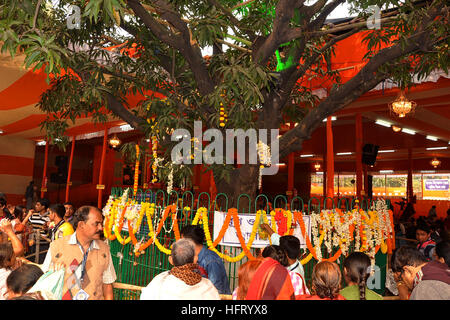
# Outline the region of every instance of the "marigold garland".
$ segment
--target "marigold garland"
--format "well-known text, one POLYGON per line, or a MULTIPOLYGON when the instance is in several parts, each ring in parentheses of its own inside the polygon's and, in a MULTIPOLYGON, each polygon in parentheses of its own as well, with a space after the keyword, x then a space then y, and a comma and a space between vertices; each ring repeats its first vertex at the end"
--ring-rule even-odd
MULTIPOLYGON (((336 261, 342 254, 347 252, 348 243, 354 239, 359 250, 367 252, 372 259, 379 249, 384 253, 393 251, 394 245, 393 214, 391 210, 378 209, 365 212, 358 208, 348 212, 343 212, 339 209, 321 211, 319 214, 312 213, 312 227, 316 221, 312 234, 315 243, 314 247, 307 233, 301 212, 293 212, 275 207, 270 213, 272 217, 272 229, 282 235, 293 234, 292 222, 296 221, 305 240, 309 255, 300 261, 304 265, 313 258, 319 261, 336 261), (332 256, 326 259, 322 259, 321 244, 325 241, 329 253, 331 246, 340 247, 332 256)), ((157 238, 161 231, 167 218, 171 215, 175 240, 180 240, 180 234, 177 215, 177 208, 175 204, 166 207, 155 231, 152 222, 152 217, 155 213, 155 203, 143 203, 138 205, 131 201, 126 200, 127 193, 120 199, 109 199, 104 210, 105 219, 104 226, 104 236, 111 241, 116 239, 123 245, 132 242, 135 247, 134 251, 137 257, 149 246, 154 243, 160 251, 166 254, 170 254, 171 250, 163 246, 157 238), (138 242, 135 235, 141 224, 145 214, 149 228, 149 238, 144 244, 142 239, 138 242), (125 240, 121 235, 125 216, 127 220, 129 235, 125 240)), ((269 224, 266 212, 262 210, 258 210, 255 216, 255 220, 248 243, 245 243, 240 226, 237 208, 229 209, 216 239, 212 241, 208 220, 208 208, 202 207, 197 210, 192 225, 202 224, 209 249, 214 251, 223 259, 229 262, 237 262, 245 256, 249 259, 254 259, 250 249, 258 232, 263 239, 259 221, 269 224), (232 218, 242 251, 239 255, 232 257, 217 250, 217 246, 223 238, 230 223, 232 218)), ((186 206, 182 211, 191 210, 186 206)))

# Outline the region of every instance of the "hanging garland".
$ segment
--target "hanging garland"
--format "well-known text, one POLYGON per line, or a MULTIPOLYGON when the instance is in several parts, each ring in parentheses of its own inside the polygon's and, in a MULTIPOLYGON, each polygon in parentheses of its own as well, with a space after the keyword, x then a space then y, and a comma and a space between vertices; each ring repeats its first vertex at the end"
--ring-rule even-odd
MULTIPOLYGON (((381 248, 382 252, 392 252, 393 246, 393 216, 392 211, 386 209, 383 204, 377 202, 377 207, 367 212, 357 208, 349 212, 343 212, 339 209, 323 210, 318 214, 314 213, 310 214, 311 230, 311 235, 308 237, 302 213, 276 208, 270 212, 272 219, 272 229, 280 235, 293 235, 292 221, 298 223, 309 253, 307 257, 301 260, 302 265, 308 262, 313 258, 318 261, 336 261, 342 254, 348 255, 350 241, 355 240, 356 251, 366 252, 373 260, 377 251, 381 248), (333 248, 339 248, 331 257, 323 259, 321 247, 322 243, 331 254, 333 248), (314 244, 310 241, 310 236, 314 244)), ((134 253, 139 257, 153 242, 160 251, 166 254, 170 254, 171 250, 163 246, 157 238, 163 228, 168 232, 174 231, 175 240, 180 240, 180 234, 177 216, 177 208, 175 204, 166 207, 159 221, 152 224, 153 216, 156 220, 155 203, 145 203, 137 204, 133 201, 127 200, 127 192, 119 199, 113 199, 111 196, 103 210, 105 216, 104 229, 105 237, 111 241, 116 239, 123 245, 131 242, 135 246, 134 253), (145 214, 149 228, 149 238, 144 244, 142 238, 139 242, 135 237, 145 214), (129 236, 124 239, 121 234, 125 217, 127 220, 129 236), (170 214, 172 222, 170 229, 166 229, 165 223, 170 214), (156 231, 153 227, 157 224, 156 231)), ((240 226, 237 209, 233 208, 229 209, 216 239, 212 240, 208 222, 208 209, 204 207, 199 207, 195 215, 191 225, 201 224, 204 230, 208 248, 216 253, 223 259, 229 262, 237 262, 243 258, 254 259, 250 249, 258 233, 261 239, 267 238, 260 227, 260 221, 269 224, 267 213, 263 210, 257 211, 251 234, 247 243, 245 243, 240 226), (223 238, 230 223, 233 218, 233 223, 242 251, 238 256, 232 257, 216 249, 223 238)), ((186 206, 183 211, 187 210, 186 206)))

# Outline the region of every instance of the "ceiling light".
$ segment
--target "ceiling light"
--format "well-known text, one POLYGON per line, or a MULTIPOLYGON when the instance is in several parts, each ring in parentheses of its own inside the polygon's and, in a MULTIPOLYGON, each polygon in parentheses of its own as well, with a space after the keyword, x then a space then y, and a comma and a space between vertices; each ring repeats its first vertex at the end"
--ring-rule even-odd
POLYGON ((339 153, 337 153, 335 154, 339 156, 342 155, 350 155, 353 153, 351 152, 343 152, 339 153))
POLYGON ((441 161, 436 158, 434 158, 434 159, 430 161, 430 164, 435 168, 437 168, 441 163, 441 161))
POLYGON ((427 135, 426 138, 433 141, 437 141, 439 139, 437 137, 429 135, 427 135))
POLYGON ((109 139, 109 144, 114 148, 116 148, 119 144, 120 146, 121 141, 117 136, 115 133, 113 137, 109 139))
POLYGON ((404 118, 408 113, 414 112, 414 110, 417 104, 413 101, 408 100, 405 96, 403 90, 401 90, 399 95, 398 96, 393 102, 388 104, 390 109, 394 114, 400 118, 404 118))
POLYGON ((388 153, 395 152, 395 150, 379 150, 378 153, 388 153))
MULTIPOLYGON (((0 129, 0 134, 3 134, 3 131, 4 130, 0 129)), ((450 145, 450 142, 449 143, 450 145)))
POLYGON ((422 170, 419 172, 424 173, 435 173, 435 170, 422 170))
POLYGON ((284 166, 287 164, 283 163, 279 163, 275 165, 279 166, 284 166))
POLYGON ((315 173, 318 175, 323 175, 323 172, 319 171, 315 173))
MULTIPOLYGON (((335 121, 337 119, 336 116, 332 116, 331 119, 331 121, 335 121)), ((327 118, 326 118, 322 120, 324 121, 322 122, 327 122, 327 118)))
POLYGON ((38 146, 45 146, 46 145, 46 141, 44 140, 40 141, 39 141, 35 144, 38 146))
POLYGON ((379 172, 382 174, 392 173, 395 171, 391 170, 380 170, 379 172))
POLYGON ((426 150, 443 150, 448 148, 446 147, 428 147, 430 148, 426 148, 426 150))
POLYGON ((316 170, 319 170, 321 167, 322 166, 318 163, 317 162, 314 166, 316 170))
POLYGON ((315 156, 312 154, 304 154, 299 156, 302 158, 311 157, 315 156))
POLYGON ((399 132, 403 129, 401 127, 393 125, 392 128, 394 132, 399 132))
POLYGON ((377 120, 375 123, 379 125, 387 127, 391 127, 392 124, 389 122, 382 120, 377 120))
POLYGON ((408 134, 415 135, 416 132, 410 129, 403 128, 402 131, 403 132, 408 134))

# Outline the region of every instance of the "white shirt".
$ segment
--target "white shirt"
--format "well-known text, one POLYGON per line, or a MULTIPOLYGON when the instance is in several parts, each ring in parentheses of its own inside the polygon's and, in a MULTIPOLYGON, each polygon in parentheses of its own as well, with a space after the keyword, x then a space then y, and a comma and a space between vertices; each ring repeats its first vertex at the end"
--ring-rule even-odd
MULTIPOLYGON (((109 261, 108 265, 106 269, 103 273, 103 283, 106 284, 110 284, 115 282, 117 277, 116 276, 115 270, 112 261, 111 255, 109 255, 109 261)), ((51 245, 47 253, 46 257, 41 267, 41 268, 45 274, 50 268, 50 266, 52 258, 51 249, 51 245)), ((71 235, 68 243, 72 245, 77 245, 76 232, 71 235)), ((94 249, 99 250, 99 246, 96 241, 98 240, 93 240, 90 245, 90 249, 94 249)), ((78 245, 82 253, 84 254, 83 250, 80 245, 78 245)))
POLYGON ((198 284, 191 286, 169 273, 169 271, 165 271, 156 276, 146 287, 142 289, 140 300, 220 300, 220 296, 218 291, 209 279, 203 278, 198 284))
MULTIPOLYGON (((293 271, 298 273, 304 278, 305 278, 304 274, 304 270, 302 264, 297 260, 295 263, 285 268, 289 271, 293 271)), ((271 241, 273 245, 279 245, 281 236, 279 234, 275 233, 274 232, 271 236, 271 241)))

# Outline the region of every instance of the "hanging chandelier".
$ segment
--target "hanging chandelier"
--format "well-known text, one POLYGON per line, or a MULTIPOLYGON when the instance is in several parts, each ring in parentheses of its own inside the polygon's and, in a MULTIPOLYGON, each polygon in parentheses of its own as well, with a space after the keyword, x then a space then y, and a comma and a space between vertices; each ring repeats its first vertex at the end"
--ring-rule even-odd
POLYGON ((430 163, 434 168, 437 168, 441 163, 441 161, 436 158, 435 158, 431 160, 430 163))
POLYGON ((116 148, 119 144, 120 146, 121 141, 117 136, 115 133, 113 137, 109 139, 109 144, 114 148, 116 148))
POLYGON ((409 114, 413 113, 417 104, 413 101, 408 100, 405 95, 403 90, 401 90, 399 95, 393 102, 389 103, 389 107, 392 112, 397 116, 400 118, 404 118, 407 114, 409 114))
POLYGON ((393 125, 392 128, 394 132, 399 132, 403 129, 401 127, 393 125))
POLYGON ((320 169, 321 167, 322 166, 318 163, 317 162, 314 166, 314 167, 316 171, 320 169))

